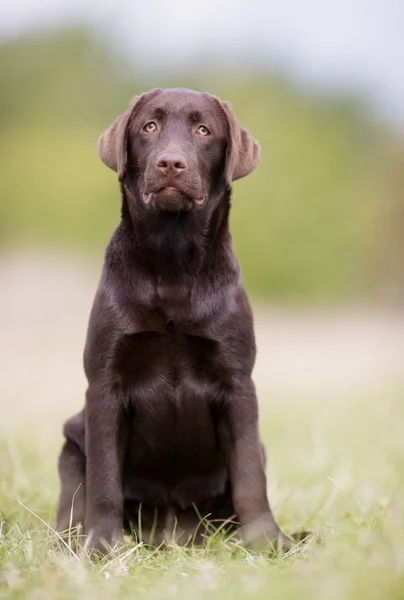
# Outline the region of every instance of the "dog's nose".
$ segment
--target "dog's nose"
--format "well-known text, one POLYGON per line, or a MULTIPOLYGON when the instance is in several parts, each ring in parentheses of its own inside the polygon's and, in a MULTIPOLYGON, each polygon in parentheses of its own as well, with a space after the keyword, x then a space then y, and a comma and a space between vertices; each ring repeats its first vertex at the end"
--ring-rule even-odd
POLYGON ((176 176, 181 174, 186 170, 187 166, 186 160, 184 156, 180 154, 169 153, 165 153, 158 156, 156 164, 157 168, 166 175, 176 176))

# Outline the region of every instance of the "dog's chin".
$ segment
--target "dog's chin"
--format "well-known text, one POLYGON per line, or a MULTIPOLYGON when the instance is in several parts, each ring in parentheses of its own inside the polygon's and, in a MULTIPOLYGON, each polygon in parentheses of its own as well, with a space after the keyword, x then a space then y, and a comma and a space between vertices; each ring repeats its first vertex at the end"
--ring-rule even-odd
POLYGON ((187 212, 192 210, 196 206, 200 206, 204 203, 204 199, 195 199, 187 195, 179 189, 171 187, 166 187, 155 192, 143 193, 143 203, 157 212, 165 211, 174 212, 187 212))

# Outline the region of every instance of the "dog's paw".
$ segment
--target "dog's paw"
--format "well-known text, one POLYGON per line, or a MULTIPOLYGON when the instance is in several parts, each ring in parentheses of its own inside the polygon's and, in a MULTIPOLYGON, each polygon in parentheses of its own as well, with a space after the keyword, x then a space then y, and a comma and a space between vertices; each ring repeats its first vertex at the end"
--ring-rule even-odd
POLYGON ((285 555, 300 547, 314 537, 312 533, 305 531, 297 532, 290 537, 283 533, 276 523, 271 519, 264 516, 248 524, 243 526, 240 531, 245 546, 254 551, 262 551, 271 550, 275 553, 279 553, 285 555))
POLYGON ((262 551, 272 547, 276 551, 281 551, 288 552, 294 545, 294 541, 284 534, 279 528, 273 519, 271 515, 262 515, 246 524, 240 528, 241 537, 245 546, 254 551, 262 551))
POLYGON ((109 530, 103 530, 95 527, 88 532, 84 545, 84 549, 91 557, 104 556, 111 552, 118 541, 119 542, 122 538, 122 534, 117 532, 112 532, 109 530))

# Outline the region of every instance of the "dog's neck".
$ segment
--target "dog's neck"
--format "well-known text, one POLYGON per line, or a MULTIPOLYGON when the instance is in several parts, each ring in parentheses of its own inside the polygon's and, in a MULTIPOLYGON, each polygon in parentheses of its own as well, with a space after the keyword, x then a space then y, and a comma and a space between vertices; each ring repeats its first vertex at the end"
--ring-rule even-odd
POLYGON ((153 276, 164 282, 187 278, 193 278, 203 270, 209 269, 209 265, 218 260, 228 246, 229 233, 230 189, 223 190, 221 198, 211 202, 214 210, 209 210, 209 198, 205 210, 175 213, 164 211, 158 213, 150 210, 139 210, 140 202, 126 186, 122 185, 122 226, 131 245, 132 254, 139 265, 153 276))

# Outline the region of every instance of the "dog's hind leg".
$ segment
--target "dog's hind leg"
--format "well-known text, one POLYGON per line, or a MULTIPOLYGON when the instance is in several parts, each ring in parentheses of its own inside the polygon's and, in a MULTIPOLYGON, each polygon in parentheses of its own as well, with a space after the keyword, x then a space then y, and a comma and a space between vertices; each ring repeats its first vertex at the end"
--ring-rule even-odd
POLYGON ((86 501, 85 469, 86 463, 84 451, 84 414, 80 413, 76 415, 65 424, 64 431, 66 438, 59 460, 59 472, 61 488, 57 512, 57 521, 56 528, 58 532, 64 532, 80 526, 84 527, 84 521, 86 501))

